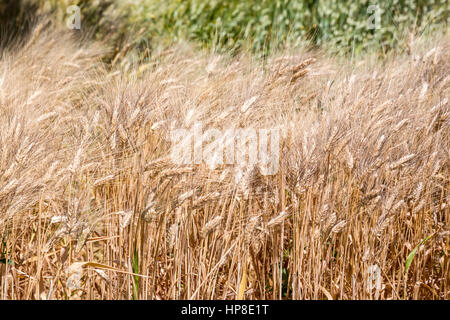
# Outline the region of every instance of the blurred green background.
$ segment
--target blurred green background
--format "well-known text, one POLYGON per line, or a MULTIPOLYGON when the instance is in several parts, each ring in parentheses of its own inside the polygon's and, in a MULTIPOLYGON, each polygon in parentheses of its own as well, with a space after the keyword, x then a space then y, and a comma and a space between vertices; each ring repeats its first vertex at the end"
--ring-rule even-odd
POLYGON ((382 1, 364 0, 344 1, 322 0, 262 0, 258 1, 238 0, 220 1, 214 0, 41 0, 13 1, 38 4, 38 14, 50 13, 62 21, 67 18, 66 8, 71 5, 80 5, 82 14, 82 30, 89 30, 94 38, 106 40, 115 46, 120 47, 128 43, 130 47, 140 49, 169 45, 175 41, 185 39, 192 41, 202 47, 212 48, 217 51, 236 52, 242 48, 247 49, 259 55, 264 55, 282 47, 308 43, 314 46, 321 46, 340 54, 356 54, 370 50, 379 50, 385 53, 393 48, 402 48, 409 33, 427 34, 441 30, 447 30, 449 15, 449 5, 447 0, 388 0, 382 1), (368 21, 373 12, 368 12, 369 5, 378 5, 380 9, 380 29, 368 29, 368 21))

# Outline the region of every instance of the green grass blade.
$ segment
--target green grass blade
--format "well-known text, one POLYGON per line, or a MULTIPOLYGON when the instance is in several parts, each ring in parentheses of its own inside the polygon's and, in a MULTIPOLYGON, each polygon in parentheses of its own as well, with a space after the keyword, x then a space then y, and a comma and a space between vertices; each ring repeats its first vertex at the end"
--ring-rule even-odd
POLYGON ((406 275, 412 263, 414 256, 415 256, 418 249, 421 245, 422 245, 434 235, 430 235, 421 241, 411 252, 408 256, 406 260, 405 267, 405 273, 406 275))

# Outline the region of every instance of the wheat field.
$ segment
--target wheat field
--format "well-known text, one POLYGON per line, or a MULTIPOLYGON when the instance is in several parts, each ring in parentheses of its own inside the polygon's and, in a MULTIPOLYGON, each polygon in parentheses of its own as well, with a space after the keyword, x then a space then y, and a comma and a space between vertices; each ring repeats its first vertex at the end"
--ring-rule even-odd
POLYGON ((285 49, 261 62, 244 53, 235 57, 196 51, 187 43, 154 54, 146 63, 132 65, 105 65, 100 58, 106 49, 99 44, 81 42, 64 31, 38 24, 26 41, 1 52, 0 63, 0 299, 450 299, 450 194, 450 166, 449 95, 450 39, 447 34, 428 39, 411 38, 404 54, 394 54, 382 62, 372 54, 356 61, 337 59, 322 51, 285 49), (224 165, 211 170, 207 165, 175 165, 170 157, 170 132, 175 128, 189 128, 198 121, 206 128, 275 128, 281 131, 279 169, 275 175, 264 176, 257 165, 224 165))

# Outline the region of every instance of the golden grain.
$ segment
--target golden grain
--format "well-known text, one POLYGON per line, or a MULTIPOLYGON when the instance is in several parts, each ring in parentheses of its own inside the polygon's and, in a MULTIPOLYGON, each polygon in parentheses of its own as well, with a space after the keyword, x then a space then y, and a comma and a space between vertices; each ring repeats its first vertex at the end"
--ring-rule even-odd
POLYGON ((261 63, 245 56, 229 58, 231 63, 221 63, 223 56, 206 54, 181 45, 163 57, 149 58, 147 67, 129 65, 125 70, 120 66, 130 46, 121 48, 114 60, 115 66, 103 66, 97 45, 76 43, 65 33, 39 26, 25 45, 0 57, 0 235, 0 255, 19 263, 0 278, 0 299, 65 298, 96 299, 226 299, 239 297, 251 299, 368 299, 399 299, 407 288, 405 299, 449 299, 449 175, 448 74, 450 55, 448 36, 439 37, 439 46, 418 41, 409 46, 423 61, 411 55, 394 56, 380 64, 372 64, 364 58, 353 65, 322 54, 305 60, 307 53, 299 49, 294 55, 261 63), (278 172, 264 177, 256 164, 245 163, 224 164, 211 171, 204 163, 176 166, 170 158, 170 130, 200 120, 206 129, 281 128, 278 172), (416 244, 437 231, 438 235, 425 243, 415 257, 407 276, 403 272, 405 261, 416 244), (368 291, 366 271, 373 270, 370 279, 383 285, 368 291), (139 267, 139 283, 130 276, 130 269, 139 267), (94 272, 83 272, 87 264, 77 259, 89 259, 94 272), (434 291, 414 286, 425 282, 434 291), (118 271, 113 276, 100 270, 118 271), (169 85, 176 81, 182 88, 169 85))

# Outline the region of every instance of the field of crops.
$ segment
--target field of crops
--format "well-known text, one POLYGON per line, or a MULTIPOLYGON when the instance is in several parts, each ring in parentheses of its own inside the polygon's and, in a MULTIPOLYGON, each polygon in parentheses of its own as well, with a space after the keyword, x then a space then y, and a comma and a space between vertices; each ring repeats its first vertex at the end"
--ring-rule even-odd
MULTIPOLYGON (((0 299, 450 299, 450 40, 447 24, 448 4, 444 1, 381 1, 380 28, 368 29, 368 1, 216 1, 25 1, 0 8, 0 17, 5 22, 0 41, 0 299), (271 130, 280 134, 270 141, 270 151, 276 154, 276 170, 268 175, 260 161, 252 163, 251 142, 242 143, 250 152, 244 157, 225 163, 208 156, 195 161, 198 148, 195 131, 199 124, 216 138, 229 130, 271 130), (67 29, 67 7, 74 3, 80 4, 82 30, 67 29), (177 162, 172 153, 175 132, 184 134, 180 151, 191 150, 188 161, 177 162)), ((204 150, 213 146, 203 134, 204 150)))

